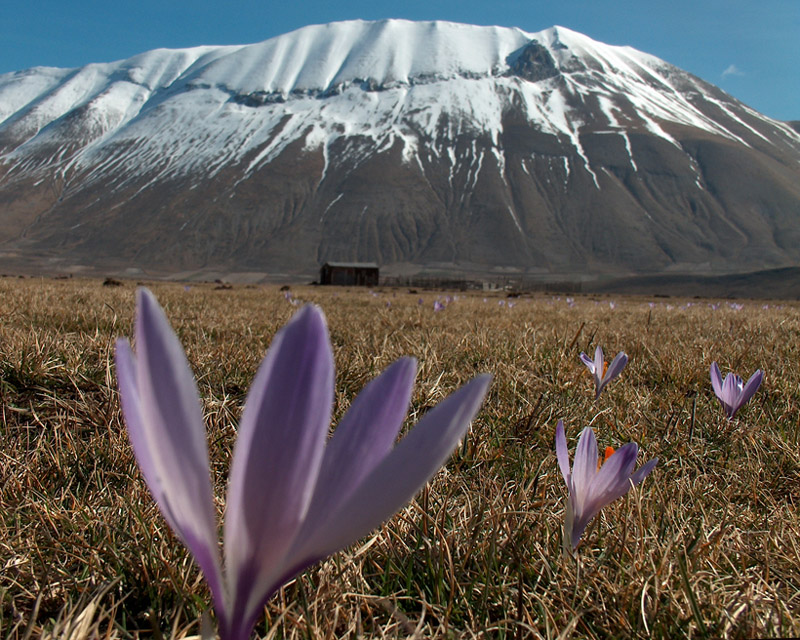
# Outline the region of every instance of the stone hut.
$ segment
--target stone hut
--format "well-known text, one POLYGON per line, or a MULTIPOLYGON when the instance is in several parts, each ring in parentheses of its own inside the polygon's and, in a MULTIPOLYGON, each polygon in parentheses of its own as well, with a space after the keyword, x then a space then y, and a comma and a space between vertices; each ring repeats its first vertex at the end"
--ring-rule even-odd
POLYGON ((320 284, 325 285, 354 286, 377 286, 379 279, 379 266, 375 263, 356 263, 334 262, 327 262, 321 267, 320 276, 320 284))

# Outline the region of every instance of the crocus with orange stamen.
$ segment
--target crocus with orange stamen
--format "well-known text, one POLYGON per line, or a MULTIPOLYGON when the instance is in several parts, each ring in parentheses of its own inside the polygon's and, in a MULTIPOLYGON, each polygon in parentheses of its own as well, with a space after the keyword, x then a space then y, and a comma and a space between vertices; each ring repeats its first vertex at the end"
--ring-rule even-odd
POLYGON ((620 374, 628 362, 628 356, 623 352, 619 352, 607 368, 605 365, 604 356, 602 348, 598 345, 595 352, 595 358, 593 360, 583 352, 580 353, 580 359, 594 377, 596 392, 595 400, 597 399, 607 384, 620 374))
POLYGON ((558 463, 569 492, 566 510, 564 529, 564 544, 566 549, 573 550, 579 545, 581 537, 589 523, 599 512, 605 506, 627 493, 630 488, 640 483, 652 470, 658 462, 657 458, 650 460, 637 471, 633 473, 638 451, 638 444, 631 442, 610 453, 611 446, 606 449, 606 462, 599 468, 598 450, 595 436, 591 427, 586 427, 581 433, 576 450, 574 464, 570 470, 569 458, 563 421, 559 420, 557 424, 555 442, 558 463))

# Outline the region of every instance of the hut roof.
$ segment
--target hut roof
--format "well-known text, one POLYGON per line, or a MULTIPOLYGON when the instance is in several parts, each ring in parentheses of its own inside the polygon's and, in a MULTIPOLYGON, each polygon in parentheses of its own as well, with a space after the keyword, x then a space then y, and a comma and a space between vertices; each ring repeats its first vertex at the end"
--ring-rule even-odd
POLYGON ((335 262, 331 261, 323 264, 323 266, 333 267, 352 268, 364 268, 379 269, 379 264, 372 262, 335 262))

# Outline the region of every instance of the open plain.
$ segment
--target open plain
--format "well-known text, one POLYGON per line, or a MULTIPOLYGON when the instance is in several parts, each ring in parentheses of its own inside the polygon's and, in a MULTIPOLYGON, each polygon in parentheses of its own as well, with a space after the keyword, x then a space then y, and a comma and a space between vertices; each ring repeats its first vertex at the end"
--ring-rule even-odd
MULTIPOLYGON (((259 638, 488 638, 759 637, 800 635, 800 306, 797 302, 557 295, 509 297, 504 293, 459 293, 416 290, 262 286, 149 283, 185 347, 203 398, 214 485, 222 518, 227 469, 245 394, 271 338, 303 303, 316 303, 327 315, 336 365, 335 423, 365 383, 402 354, 416 357, 420 366, 407 425, 479 372, 495 376, 486 400, 460 449, 414 501, 366 539, 312 568, 280 590, 257 625, 259 638), (638 465, 657 456, 660 463, 645 481, 596 517, 573 558, 563 553, 561 544, 566 492, 552 445, 558 418, 564 420, 571 455, 582 427, 592 425, 602 448, 636 441, 640 447, 638 465), (710 386, 711 361, 746 378, 760 367, 765 381, 749 404, 728 422, 710 386), (595 402, 592 381, 578 356, 600 344, 609 358, 624 349, 630 364, 595 402)), ((0 279, 0 638, 180 638, 200 634, 200 619, 210 606, 208 590, 189 554, 165 525, 136 466, 120 412, 113 357, 115 338, 132 336, 135 283, 104 287, 100 280, 0 279)))

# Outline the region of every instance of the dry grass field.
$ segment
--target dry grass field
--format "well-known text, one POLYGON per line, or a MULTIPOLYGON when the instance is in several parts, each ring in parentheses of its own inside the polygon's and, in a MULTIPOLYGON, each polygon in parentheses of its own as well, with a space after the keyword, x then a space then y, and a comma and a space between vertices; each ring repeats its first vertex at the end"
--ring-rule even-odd
MULTIPOLYGON (((576 297, 573 303, 549 295, 508 299, 497 294, 461 294, 449 303, 442 292, 292 287, 294 301, 318 303, 327 314, 337 367, 335 415, 337 419, 366 382, 400 355, 415 355, 420 367, 408 425, 454 389, 482 371, 495 375, 488 397, 462 446, 415 501, 366 539, 303 573, 270 602, 255 631, 263 638, 739 638, 800 636, 800 306, 746 301, 736 310, 725 301, 613 297, 576 297), (637 441, 640 461, 661 458, 650 477, 595 518, 574 558, 562 554, 561 536, 566 490, 553 452, 556 420, 564 419, 571 455, 582 427, 593 425, 601 447, 637 441), (727 421, 709 383, 709 365, 716 360, 723 371, 749 376, 758 367, 766 372, 763 386, 732 422, 727 421), (601 344, 609 357, 624 349, 631 362, 595 403, 592 380, 577 356, 601 344), (433 310, 437 296, 447 307, 433 310)), ((132 336, 135 283, 110 288, 96 281, 3 278, 0 291, 0 638, 180 638, 200 634, 200 621, 210 602, 208 590, 189 554, 166 527, 136 466, 121 417, 112 356, 115 338, 132 336)), ((203 398, 220 516, 237 422, 249 383, 272 337, 297 309, 276 287, 217 289, 212 285, 151 284, 187 351, 203 398)))

